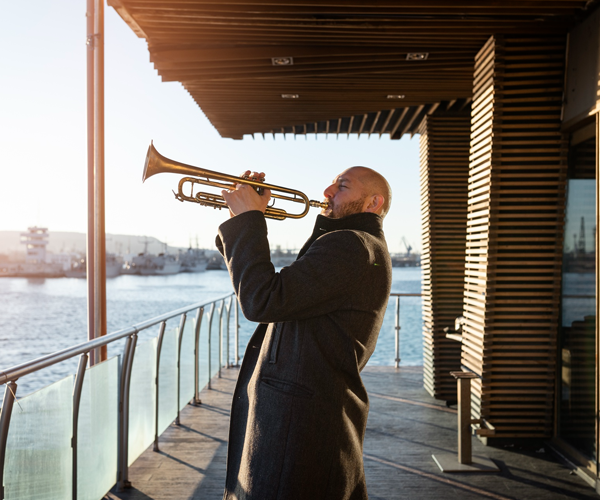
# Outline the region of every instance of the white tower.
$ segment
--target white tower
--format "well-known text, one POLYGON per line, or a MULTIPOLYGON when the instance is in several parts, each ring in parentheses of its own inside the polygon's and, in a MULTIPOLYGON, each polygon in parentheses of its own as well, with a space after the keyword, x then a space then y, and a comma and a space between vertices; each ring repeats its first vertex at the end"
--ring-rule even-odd
POLYGON ((46 247, 48 244, 48 228, 33 227, 29 227, 27 233, 21 233, 21 243, 26 245, 26 263, 35 264, 46 263, 46 247))

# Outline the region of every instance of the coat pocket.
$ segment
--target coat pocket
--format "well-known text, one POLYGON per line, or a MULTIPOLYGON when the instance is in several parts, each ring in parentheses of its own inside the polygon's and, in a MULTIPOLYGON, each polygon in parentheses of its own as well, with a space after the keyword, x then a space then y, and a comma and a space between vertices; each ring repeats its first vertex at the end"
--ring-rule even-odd
POLYGON ((304 386, 296 383, 281 380, 269 377, 261 377, 261 383, 264 387, 293 396, 297 396, 307 398, 311 398, 315 394, 311 390, 304 386))
POLYGON ((280 322, 274 325, 270 348, 269 359, 269 363, 273 364, 277 362, 277 358, 279 345, 283 326, 280 322))

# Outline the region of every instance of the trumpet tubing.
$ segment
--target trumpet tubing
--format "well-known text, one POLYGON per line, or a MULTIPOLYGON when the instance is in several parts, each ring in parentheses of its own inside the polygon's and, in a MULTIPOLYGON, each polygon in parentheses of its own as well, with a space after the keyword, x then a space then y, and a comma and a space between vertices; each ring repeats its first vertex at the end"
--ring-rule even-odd
POLYGON ((280 220, 288 218, 303 218, 308 212, 310 207, 321 208, 327 208, 327 203, 311 200, 302 192, 253 180, 217 172, 181 163, 162 156, 151 143, 148 150, 144 166, 143 181, 154 175, 161 173, 173 173, 185 176, 180 180, 175 198, 182 202, 187 201, 219 209, 228 207, 222 195, 204 192, 193 193, 196 184, 204 185, 226 190, 235 189, 237 184, 244 184, 251 185, 260 192, 264 189, 270 189, 272 198, 291 202, 304 204, 304 210, 299 213, 289 213, 284 209, 268 206, 265 212, 265 217, 280 220), (187 183, 189 183, 189 194, 184 193, 187 183))

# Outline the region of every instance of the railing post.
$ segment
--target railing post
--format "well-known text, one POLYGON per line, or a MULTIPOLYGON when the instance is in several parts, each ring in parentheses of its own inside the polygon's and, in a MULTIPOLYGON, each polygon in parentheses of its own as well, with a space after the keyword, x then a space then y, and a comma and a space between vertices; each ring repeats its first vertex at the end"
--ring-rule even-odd
POLYGON ((239 311, 239 307, 237 296, 234 300, 235 304, 235 347, 234 345, 235 351, 235 357, 234 359, 236 368, 239 364, 239 311))
POLYGON ((119 402, 119 444, 118 448, 119 452, 118 456, 119 466, 117 490, 121 491, 132 486, 128 479, 128 444, 129 408, 130 396, 129 398, 131 374, 137 340, 137 332, 128 337, 124 351, 121 373, 120 395, 119 402))
POLYGON ((83 385, 88 359, 88 354, 86 353, 80 356, 77 373, 74 385, 73 394, 73 426, 71 446, 72 446, 72 500, 77 500, 78 478, 78 462, 78 423, 80 404, 83 385))
POLYGON ((218 353, 219 361, 218 378, 221 378, 222 359, 223 355, 223 314, 225 307, 225 301, 224 298, 221 302, 219 309, 219 349, 218 353))
POLYGON ((395 368, 398 369, 400 361, 400 328, 401 330, 400 321, 400 296, 396 296, 395 327, 395 368))
POLYGON ((233 296, 231 296, 228 303, 227 308, 226 333, 227 331, 226 338, 226 368, 230 368, 230 326, 231 308, 232 304, 233 296))
POLYGON ((13 381, 6 383, 6 385, 2 409, 0 416, 0 500, 4 500, 4 484, 3 480, 4 476, 4 467, 5 463, 8 434, 13 407, 16 397, 17 384, 13 381))
POLYGON ((200 349, 199 345, 200 337, 201 324, 203 316, 204 311, 204 307, 200 307, 197 311, 196 318, 195 326, 194 357, 194 404, 197 405, 201 404, 201 401, 199 397, 200 388, 199 387, 199 371, 200 349))
POLYGON ((156 365, 155 388, 155 431, 153 451, 157 452, 159 451, 158 440, 158 429, 159 425, 158 421, 159 417, 159 383, 160 361, 162 345, 166 326, 166 322, 164 320, 160 325, 157 341, 157 354, 156 365))
POLYGON ((181 348, 184 331, 187 315, 185 312, 181 317, 179 328, 177 355, 177 410, 175 422, 176 425, 180 425, 180 406, 181 366, 180 359, 181 361, 181 348))
POLYGON ((211 388, 211 349, 212 327, 212 323, 213 315, 215 308, 215 302, 212 302, 210 311, 208 315, 208 373, 208 384, 207 386, 210 391, 211 388))

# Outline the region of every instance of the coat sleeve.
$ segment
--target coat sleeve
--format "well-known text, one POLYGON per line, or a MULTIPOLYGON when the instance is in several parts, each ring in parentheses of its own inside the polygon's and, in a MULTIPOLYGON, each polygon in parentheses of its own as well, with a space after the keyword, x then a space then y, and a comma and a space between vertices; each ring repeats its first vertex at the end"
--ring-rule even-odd
POLYGON ((254 211, 238 215, 220 226, 217 246, 223 255, 231 277, 234 289, 245 317, 251 321, 266 323, 304 319, 329 313, 338 309, 353 296, 360 286, 369 265, 375 265, 361 238, 352 231, 336 231, 325 234, 316 240, 305 254, 291 265, 277 272, 271 262, 266 223, 262 212, 254 211))

